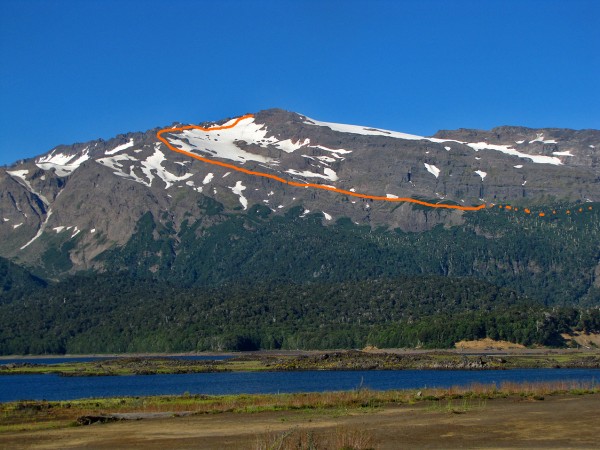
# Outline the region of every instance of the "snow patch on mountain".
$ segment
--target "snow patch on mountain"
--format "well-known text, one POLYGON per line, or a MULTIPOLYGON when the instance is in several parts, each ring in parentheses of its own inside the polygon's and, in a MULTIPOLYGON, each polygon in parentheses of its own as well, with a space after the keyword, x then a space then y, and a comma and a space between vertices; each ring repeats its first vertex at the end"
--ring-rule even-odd
POLYGON ((126 172, 122 163, 126 161, 138 161, 137 159, 129 155, 125 154, 120 154, 112 157, 100 158, 96 160, 99 163, 112 169, 114 174, 119 176, 137 181, 143 184, 149 185, 142 179, 141 179, 131 172, 126 172))
POLYGON ((325 179, 331 181, 337 181, 338 179, 337 173, 332 169, 326 168, 323 170, 324 174, 317 173, 309 171, 300 171, 293 169, 289 169, 284 172, 298 176, 312 178, 320 178, 325 179))
POLYGON ((26 176, 29 172, 29 170, 25 169, 24 170, 8 171, 6 172, 9 174, 14 177, 20 178, 23 181, 29 184, 30 183, 26 180, 26 176))
MULTIPOLYGON (((559 158, 541 155, 532 155, 517 151, 509 145, 501 145, 489 144, 485 142, 472 143, 456 141, 457 140, 433 138, 416 135, 393 131, 355 125, 349 125, 327 122, 321 122, 304 116, 304 124, 327 127, 335 131, 362 135, 383 136, 407 140, 424 140, 440 144, 444 143, 453 142, 466 145, 477 151, 486 149, 499 151, 507 154, 530 159, 535 163, 558 165, 562 164, 559 158)), ((538 134, 538 137, 529 143, 540 142, 547 144, 553 144, 558 143, 554 140, 543 140, 543 134, 538 134)), ((525 141, 517 141, 517 143, 522 143, 525 141)), ((450 150, 446 145, 445 150, 450 150)))
POLYGON ((487 173, 483 171, 479 170, 475 171, 476 174, 480 176, 482 181, 484 180, 487 175, 487 173))
POLYGON ((105 152, 106 155, 112 155, 119 152, 127 149, 132 147, 134 145, 134 141, 132 137, 127 143, 118 146, 111 150, 105 152))
POLYGON ((70 155, 62 153, 57 153, 54 149, 47 155, 36 160, 36 165, 43 170, 55 170, 57 175, 61 177, 68 176, 84 162, 90 159, 89 152, 89 147, 86 147, 80 154, 70 155))
POLYGON ((351 150, 339 149, 333 149, 320 145, 309 146, 312 148, 317 148, 334 154, 334 157, 338 157, 338 155, 347 154, 349 154, 353 152, 351 150))
POLYGON ((41 224, 39 229, 35 236, 29 241, 21 247, 20 246, 20 250, 22 250, 26 248, 39 238, 43 233, 53 212, 51 211, 53 210, 48 210, 46 217, 43 223, 41 224))
POLYGON ((434 165, 426 163, 424 163, 424 165, 428 172, 429 172, 435 176, 437 178, 438 178, 441 170, 434 165))
POLYGON ((535 163, 549 164, 556 165, 562 165, 560 158, 542 155, 533 155, 524 153, 514 149, 508 145, 501 145, 491 144, 484 142, 479 142, 477 143, 465 143, 476 151, 485 150, 494 150, 521 158, 525 158, 530 159, 535 163))
POLYGON ((305 147, 311 142, 308 138, 303 141, 299 141, 295 142, 290 139, 283 140, 276 143, 275 146, 280 149, 287 153, 292 153, 300 148, 305 147))
POLYGON ((542 133, 537 133, 537 137, 529 142, 529 144, 532 144, 536 142, 540 142, 546 144, 555 144, 558 142, 555 140, 544 140, 544 134, 542 133))
POLYGON ((319 156, 315 158, 319 159, 318 160, 324 163, 332 163, 336 161, 335 158, 333 158, 326 156, 319 156))
POLYGON ((150 156, 143 162, 141 166, 141 170, 148 179, 148 183, 143 183, 150 187, 155 176, 152 170, 154 169, 156 173, 156 169, 158 165, 159 167, 162 160, 159 154, 160 150, 156 149, 155 150, 154 154, 150 156))
MULTIPOLYGON (((145 160, 142 164, 142 171, 146 174, 152 174, 153 171, 166 185, 165 189, 167 189, 177 182, 186 180, 194 175, 191 173, 187 173, 181 176, 177 176, 169 172, 163 167, 163 163, 166 159, 165 154, 156 146, 154 154, 145 160)), ((151 178, 149 182, 151 184, 152 180, 151 178)))
POLYGON ((237 181, 235 185, 236 186, 229 187, 232 191, 235 194, 239 196, 239 200, 242 205, 244 210, 246 210, 248 206, 248 202, 247 198, 243 196, 242 191, 246 190, 246 188, 242 183, 242 181, 237 181))
POLYGON ((318 121, 304 116, 304 124, 327 127, 334 131, 363 135, 377 136, 381 136, 411 140, 420 140, 425 139, 421 136, 415 135, 381 129, 356 125, 341 124, 337 123, 318 121))
MULTIPOLYGON (((243 143, 265 147, 271 144, 281 144, 284 151, 288 151, 294 146, 291 142, 281 141, 272 136, 267 137, 268 130, 264 124, 256 124, 253 117, 249 117, 242 120, 233 128, 210 131, 206 131, 194 128, 177 132, 169 133, 166 137, 173 146, 188 152, 200 155, 204 154, 216 158, 227 159, 241 163, 252 161, 267 163, 274 159, 241 149, 236 143, 243 143)), ((222 126, 231 125, 234 121, 230 121, 222 126)))
POLYGON ((159 178, 166 184, 165 189, 170 188, 174 183, 185 180, 193 176, 193 173, 187 173, 181 176, 175 175, 164 168, 162 163, 166 161, 166 155, 159 149, 160 145, 156 144, 154 153, 143 161, 141 161, 141 165, 137 166, 142 172, 146 179, 139 176, 135 173, 136 166, 132 164, 127 172, 123 163, 127 161, 136 162, 140 162, 139 160, 128 154, 120 154, 113 156, 99 159, 96 161, 114 170, 114 174, 140 183, 150 187, 155 178, 159 178))
POLYGON ((13 177, 16 177, 18 182, 25 187, 32 193, 41 199, 45 206, 48 207, 50 203, 46 197, 40 193, 34 190, 30 183, 25 176, 30 172, 26 169, 21 170, 9 171, 6 172, 13 177))

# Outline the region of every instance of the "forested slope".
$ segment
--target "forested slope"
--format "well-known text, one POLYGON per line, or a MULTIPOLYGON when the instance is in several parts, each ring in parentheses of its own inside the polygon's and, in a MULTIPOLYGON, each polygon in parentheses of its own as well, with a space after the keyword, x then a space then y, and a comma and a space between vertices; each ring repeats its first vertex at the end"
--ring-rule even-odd
POLYGON ((343 219, 326 227, 320 214, 301 215, 301 209, 292 209, 284 216, 273 216, 267 208, 256 206, 247 214, 225 213, 218 203, 205 199, 203 218, 187 222, 178 231, 147 214, 139 221, 132 239, 123 247, 115 248, 103 254, 103 272, 79 273, 48 285, 5 262, 11 274, 5 280, 27 279, 28 291, 11 281, 0 297, 0 353, 50 353, 217 350, 247 350, 261 348, 323 348, 375 346, 390 347, 448 347, 458 340, 488 337, 533 345, 566 345, 560 334, 575 328, 587 331, 600 331, 598 276, 600 229, 596 204, 580 212, 568 205, 554 205, 555 214, 549 217, 516 214, 511 211, 491 210, 467 215, 464 225, 440 227, 417 234, 357 225, 343 219))

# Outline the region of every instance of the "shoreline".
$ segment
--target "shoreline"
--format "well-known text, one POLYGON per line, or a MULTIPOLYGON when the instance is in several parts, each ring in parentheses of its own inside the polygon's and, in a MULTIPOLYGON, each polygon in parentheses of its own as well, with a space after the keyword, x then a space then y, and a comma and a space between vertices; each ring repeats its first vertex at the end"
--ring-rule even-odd
POLYGON ((282 436, 302 437, 302 433, 310 433, 316 440, 341 433, 348 437, 354 436, 345 430, 358 430, 361 436, 371 438, 372 445, 362 448, 397 448, 399 434, 404 436, 403 443, 411 448, 426 447, 443 442, 446 448, 477 447, 483 437, 488 442, 504 442, 504 446, 528 447, 527 443, 538 443, 543 434, 549 441, 542 447, 572 447, 575 442, 586 448, 592 448, 600 430, 597 413, 600 402, 600 387, 555 381, 551 383, 507 383, 499 388, 489 385, 474 385, 463 388, 376 391, 365 389, 321 393, 226 395, 217 396, 197 395, 104 398, 69 401, 41 401, 0 403, 0 448, 46 448, 49 437, 54 446, 73 448, 121 448, 139 446, 146 448, 197 448, 200 441, 210 448, 247 448, 248 442, 282 436), (521 433, 525 424, 532 431, 526 436, 521 433), (151 442, 147 439, 148 433, 154 436, 151 442), (570 422, 573 426, 565 429, 570 422))
POLYGON ((477 371, 494 370, 561 368, 578 369, 600 369, 600 351, 529 349, 525 350, 510 351, 480 352, 415 350, 376 350, 360 351, 356 350, 295 352, 263 351, 258 352, 219 354, 140 354, 112 356, 104 355, 97 360, 35 363, 36 359, 60 359, 68 357, 4 359, 7 363, 0 362, 0 376, 7 375, 42 374, 49 373, 74 377, 202 373, 231 372, 296 372, 316 370, 333 371, 411 370, 473 370, 477 371), (198 356, 227 357, 223 359, 194 359, 198 356))
POLYGON ((377 354, 417 355, 435 352, 453 353, 461 355, 472 355, 476 356, 491 355, 549 355, 583 353, 600 353, 600 349, 588 348, 549 348, 545 347, 537 348, 507 349, 491 347, 482 349, 472 349, 466 348, 462 349, 452 348, 416 349, 400 348, 352 349, 299 350, 260 350, 240 352, 169 352, 165 353, 157 352, 111 353, 71 354, 0 355, 0 361, 15 359, 50 359, 73 358, 116 358, 139 357, 157 358, 164 357, 176 357, 223 356, 228 356, 232 357, 254 355, 263 356, 307 356, 318 354, 336 352, 361 351, 366 353, 377 354))

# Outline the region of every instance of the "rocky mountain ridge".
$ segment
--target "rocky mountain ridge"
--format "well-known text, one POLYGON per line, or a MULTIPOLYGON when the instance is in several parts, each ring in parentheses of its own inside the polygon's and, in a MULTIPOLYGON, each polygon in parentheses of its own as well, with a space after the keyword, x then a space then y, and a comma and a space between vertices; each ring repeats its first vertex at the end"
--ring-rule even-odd
MULTIPOLYGON (((164 225, 179 230, 187 219, 203 220, 205 228, 219 222, 219 217, 205 214, 213 201, 229 212, 245 214, 255 205, 261 205, 276 216, 301 206, 300 217, 321 212, 325 225, 345 216, 356 224, 420 232, 441 224, 449 226, 463 223, 465 212, 422 208, 406 203, 379 202, 326 191, 295 187, 202 162, 169 150, 156 136, 158 128, 142 133, 127 133, 111 139, 57 147, 41 156, 0 169, 0 255, 29 266, 43 265, 45 260, 53 260, 59 273, 63 258, 65 270, 73 271, 101 266, 96 258, 104 252, 127 243, 141 217, 149 212, 164 225)), ((197 130, 165 132, 171 145, 207 158, 278 176, 290 181, 325 184, 356 193, 393 197, 407 197, 465 205, 506 203, 527 206, 547 203, 600 201, 600 131, 501 127, 489 131, 471 130, 440 131, 430 138, 366 127, 321 122, 296 113, 268 109, 246 119, 231 129, 207 132, 197 130)), ((231 124, 233 119, 222 121, 215 125, 231 124)))

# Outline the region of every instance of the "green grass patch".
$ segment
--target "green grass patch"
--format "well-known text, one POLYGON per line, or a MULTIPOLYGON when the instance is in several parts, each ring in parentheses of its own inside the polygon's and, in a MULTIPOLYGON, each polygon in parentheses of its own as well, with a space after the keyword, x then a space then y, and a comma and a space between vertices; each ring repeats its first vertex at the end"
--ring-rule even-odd
POLYGON ((500 386, 475 384, 470 386, 445 389, 374 391, 368 389, 334 392, 283 394, 231 395, 214 396, 185 394, 177 396, 123 397, 50 402, 44 401, 25 401, 0 403, 0 432, 12 432, 24 430, 37 430, 71 426, 82 416, 108 416, 119 413, 164 413, 219 414, 223 413, 254 414, 269 411, 296 411, 311 414, 345 415, 351 412, 369 413, 383 407, 408 405, 425 404, 427 410, 436 412, 465 413, 485 407, 489 400, 511 397, 518 399, 541 401, 550 395, 600 395, 600 386, 590 383, 553 382, 549 383, 505 383, 500 386))

